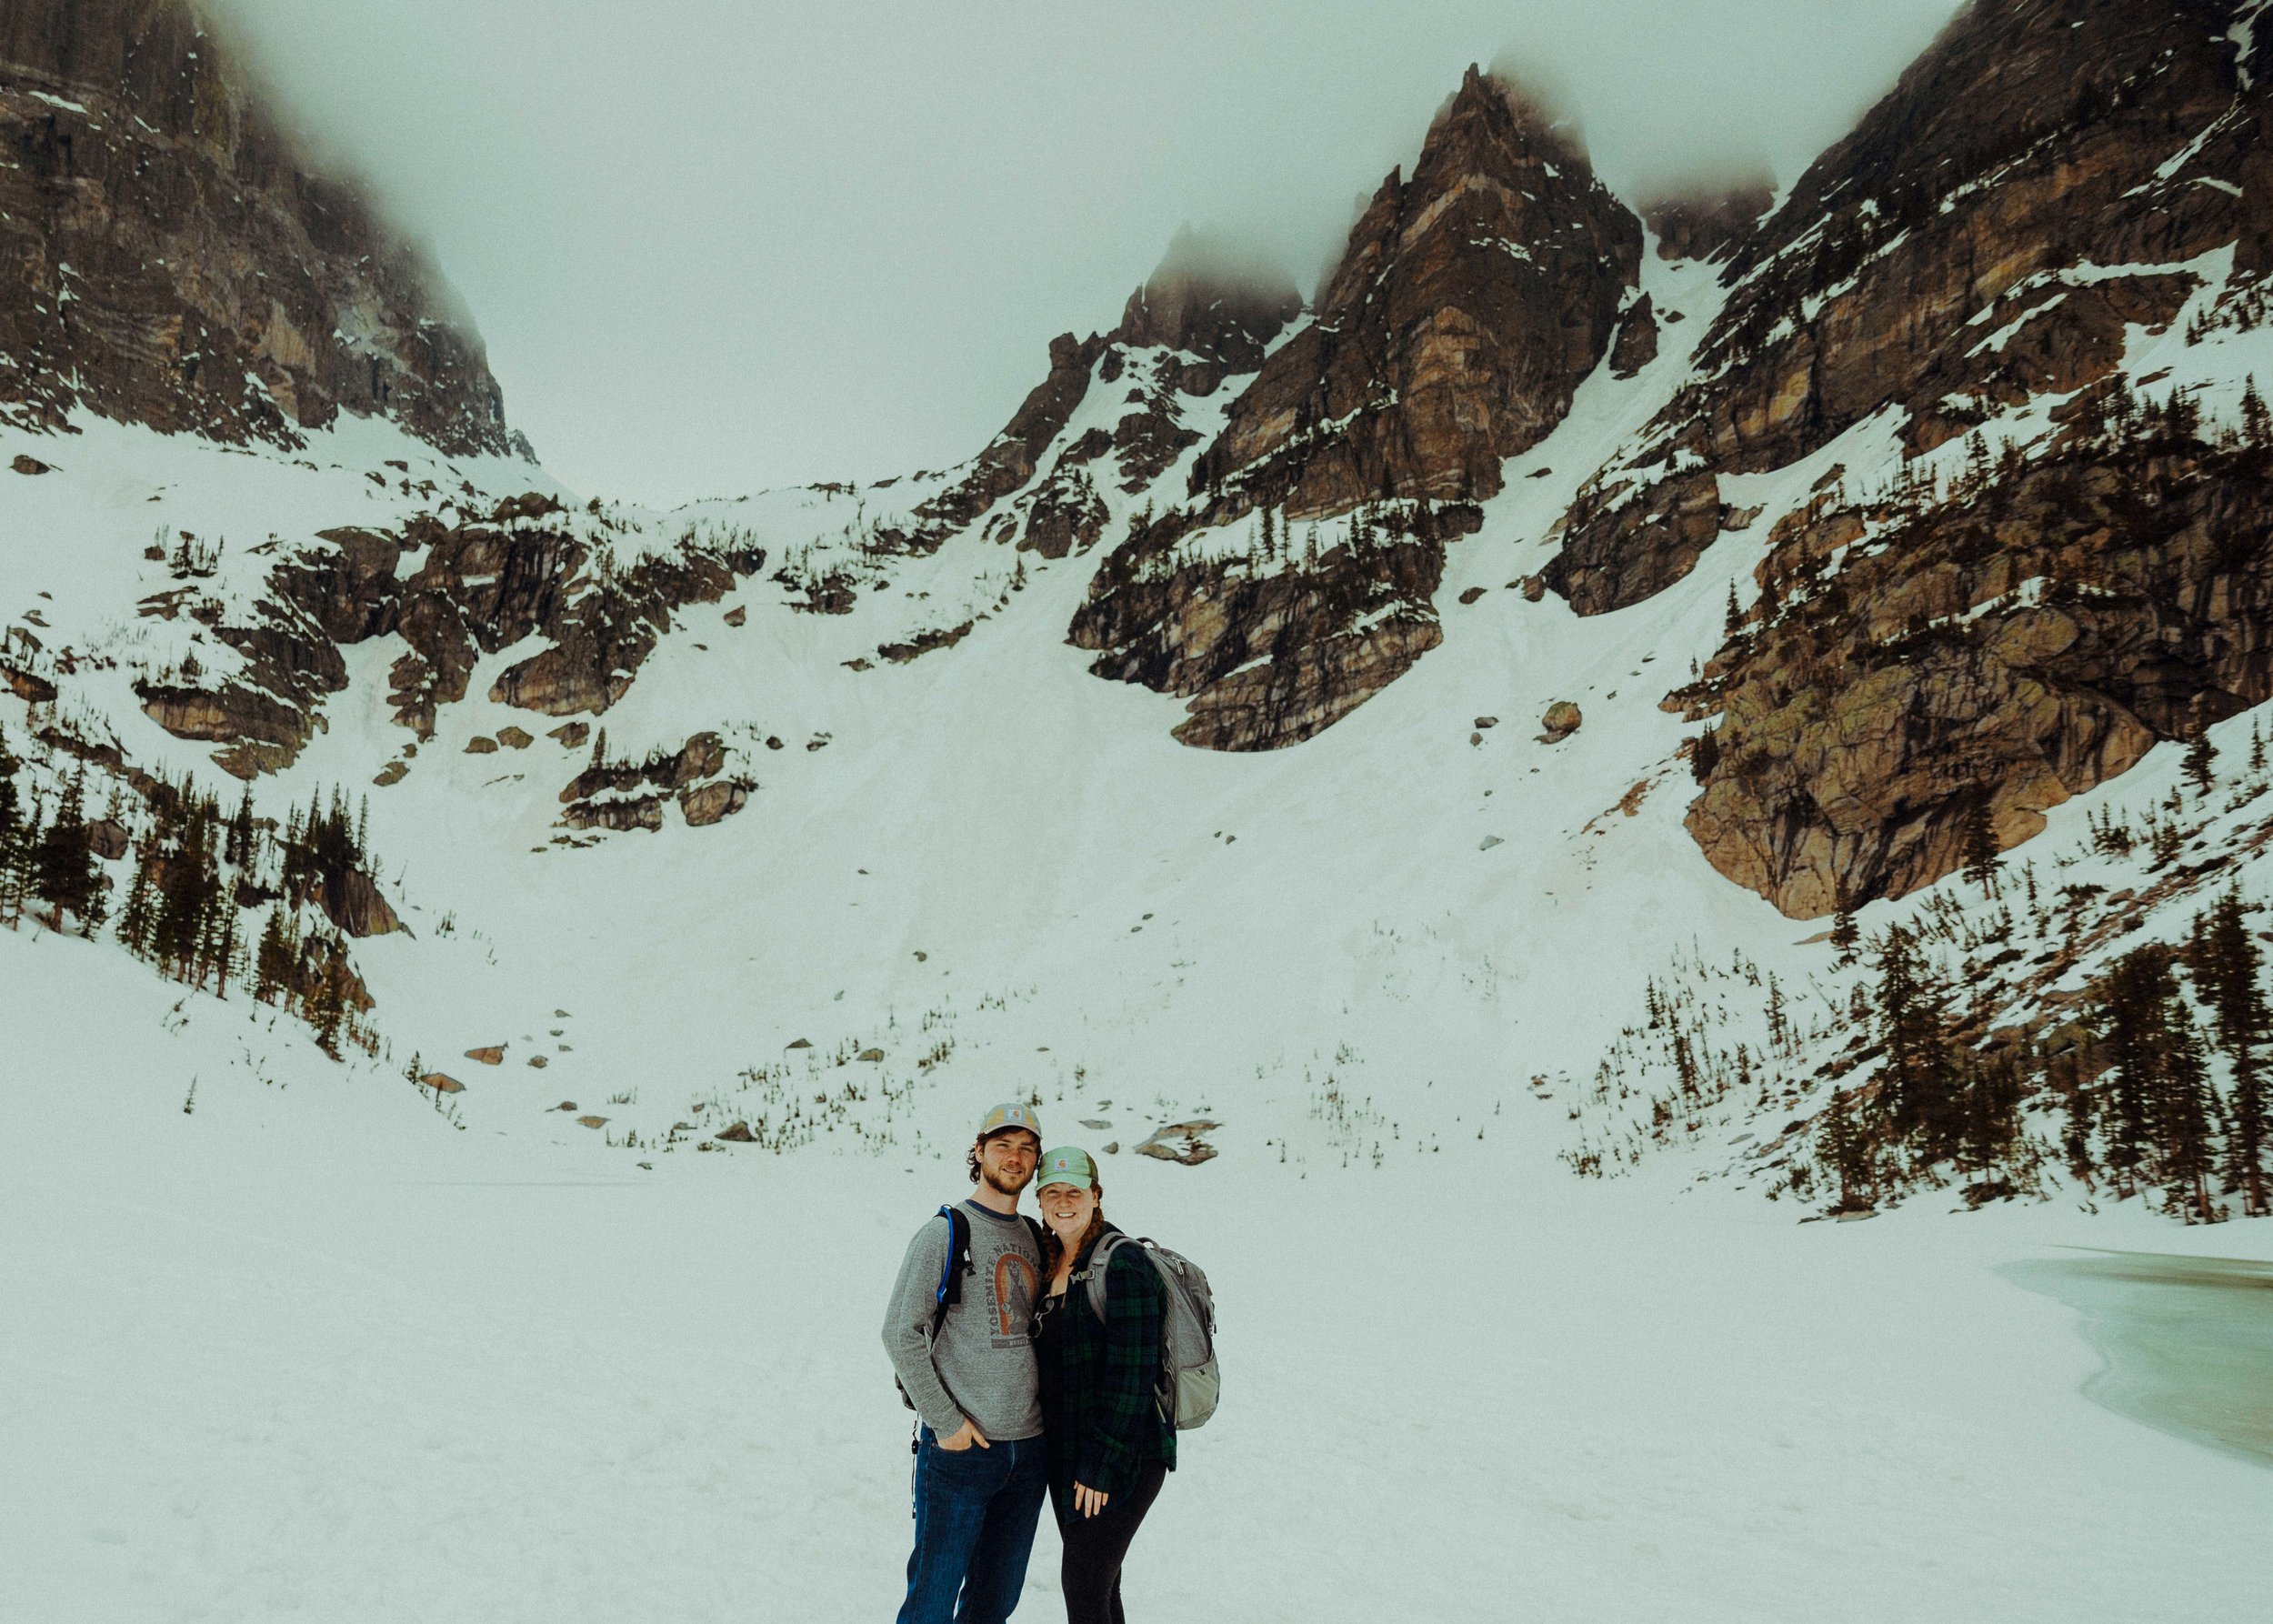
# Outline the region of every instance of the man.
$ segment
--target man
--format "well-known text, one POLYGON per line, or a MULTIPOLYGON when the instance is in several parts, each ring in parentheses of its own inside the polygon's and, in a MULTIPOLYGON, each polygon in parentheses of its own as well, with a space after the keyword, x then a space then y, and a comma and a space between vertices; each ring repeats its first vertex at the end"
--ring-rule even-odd
POLYGON ((986 1113, 966 1162, 976 1188, 951 1219, 943 1209, 911 1241, 892 1295, 882 1337, 906 1397, 919 1417, 915 1479, 915 1541, 899 1624, 1004 1624, 1018 1601, 1048 1474, 1030 1326, 1042 1277, 1038 1226, 1017 1214, 1018 1197, 1033 1176, 1041 1147, 1037 1118, 1025 1104, 1010 1103, 986 1113), (968 1244, 950 1256, 959 1231, 968 1244))

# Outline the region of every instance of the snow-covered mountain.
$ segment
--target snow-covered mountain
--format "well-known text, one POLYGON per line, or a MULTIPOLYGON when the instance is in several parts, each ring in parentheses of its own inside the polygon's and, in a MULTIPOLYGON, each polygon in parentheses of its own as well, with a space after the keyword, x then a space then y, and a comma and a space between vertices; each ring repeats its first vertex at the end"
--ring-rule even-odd
MULTIPOLYGON (((392 1063, 530 1043, 576 982, 656 966, 664 986, 577 1047, 511 1053, 550 1075, 661 1067, 675 1081, 607 1116, 609 1138, 692 1148, 736 1120, 761 1143, 836 1128, 897 1141, 981 1078, 1125 1097, 1116 1068, 1188 1078, 1128 1131, 1231 1116, 1218 1140, 1369 1158, 1600 1077, 1685 937, 1698 962, 1773 960, 1827 1007, 1810 1031, 1695 1038, 1746 1082, 1686 1126, 1775 1117, 1778 1171, 1812 1199, 1822 1106, 1872 1077, 1871 954, 1807 946, 1713 871, 1802 917, 1862 908, 1864 930, 1919 917, 2008 846, 2034 873, 2078 817, 2154 817, 2129 770, 2161 739, 2226 738, 2268 689, 2258 599, 2265 508, 2253 7, 2184 6, 2142 20, 2095 5, 1976 6, 1786 196, 1671 199, 1644 222, 1594 178, 1575 135, 1514 89, 1472 71, 1365 212, 1313 307, 1181 242, 1107 334, 1053 340, 1047 374, 1000 435, 959 468, 639 512, 561 489, 509 438, 473 336, 445 322, 343 186, 296 171, 254 95, 178 7, 19 8, 7 95, 21 152, 7 200, 35 291, 17 309, 7 546, 24 915, 128 947, 223 1005, 254 989, 392 1063), (996 1044, 1104 1024, 1119 1058, 1021 1059, 1016 1080, 897 1030, 970 999, 1035 1005, 996 1044), (211 367, 152 374, 151 322, 179 336, 184 292, 245 351, 243 391, 216 405, 211 367), (69 798, 95 878, 59 907, 36 878, 40 835, 69 798), (232 216, 177 203, 176 171, 264 185, 232 216), (1423 998, 1406 943, 1450 934, 1423 998), (1321 1130, 1354 1085, 1379 1122, 1321 1130), (328 349, 284 342, 333 322, 328 349)), ((2038 1035, 2108 969, 2073 942, 1943 995, 1953 1099, 1986 1033, 2038 1035)), ((2158 940, 2248 871, 2246 842, 2228 832, 2188 883, 2111 886, 2061 915, 2072 928, 2108 895, 2158 940)), ((1911 1181, 2007 1172, 2002 1154, 1882 1130, 1911 1181)), ((1968 904, 1948 967, 2010 940, 2002 893, 1968 904)), ((2030 1048, 2024 1100, 2058 1093, 2030 1048)))
MULTIPOLYGON (((1045 376, 1003 431, 958 467, 645 511, 563 486, 509 430, 469 324, 338 182, 315 176, 177 0, 18 0, 0 11, 0 1005, 16 1044, 125 1135, 374 1135, 409 1163, 466 1156, 826 1201, 846 1177, 904 1195, 952 1178, 974 1112, 1018 1093, 1110 1154, 1108 1178, 1239 1225, 1232 1178, 1496 1192, 1584 1248, 1677 1196, 1740 1227, 1900 1206, 1920 1274, 1927 1212, 2091 1210, 2125 1236, 2263 1209, 2267 768, 2265 601, 2273 471, 2263 276, 2273 218, 2253 1, 1982 0, 1793 188, 1627 204, 1596 179, 1577 135, 1513 88, 1472 70, 1365 210, 1316 298, 1252 281, 1183 241, 1105 333, 1052 340, 1045 376)), ((77 1107, 20 1072, 10 1107, 37 1136, 77 1142, 77 1107)))

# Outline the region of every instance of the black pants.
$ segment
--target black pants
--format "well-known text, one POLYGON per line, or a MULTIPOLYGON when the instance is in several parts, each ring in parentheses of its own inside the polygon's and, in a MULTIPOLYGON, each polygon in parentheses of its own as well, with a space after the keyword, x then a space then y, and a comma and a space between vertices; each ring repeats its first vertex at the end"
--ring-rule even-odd
POLYGON ((1131 1489, 1111 1495, 1103 1512, 1085 1519, 1075 1509, 1072 1479, 1056 1473, 1052 1477, 1049 1491, 1064 1544, 1060 1579, 1069 1624, 1125 1624, 1118 1581, 1124 1559, 1144 1518, 1165 1480, 1167 1468, 1157 1460, 1144 1468, 1131 1489))

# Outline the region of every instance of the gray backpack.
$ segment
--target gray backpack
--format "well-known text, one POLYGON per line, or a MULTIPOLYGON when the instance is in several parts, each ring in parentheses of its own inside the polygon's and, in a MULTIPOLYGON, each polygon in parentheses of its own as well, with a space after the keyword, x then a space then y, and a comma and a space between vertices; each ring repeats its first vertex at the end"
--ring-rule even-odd
POLYGON ((1204 1272, 1192 1261, 1149 1240, 1115 1232, 1099 1242, 1087 1272, 1086 1288, 1090 1306, 1101 1324, 1106 1320, 1106 1272, 1114 1250, 1124 1241, 1137 1245, 1162 1281, 1166 1297, 1162 1338, 1162 1376, 1157 1396, 1161 1415, 1178 1430, 1195 1429, 1207 1422, 1217 1406, 1219 1380, 1214 1340, 1216 1324, 1212 1293, 1204 1272))

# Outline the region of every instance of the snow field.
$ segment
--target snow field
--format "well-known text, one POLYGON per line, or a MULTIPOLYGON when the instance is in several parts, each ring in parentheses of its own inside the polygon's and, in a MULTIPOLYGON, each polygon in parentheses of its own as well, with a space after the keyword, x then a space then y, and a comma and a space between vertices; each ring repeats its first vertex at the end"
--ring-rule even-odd
MULTIPOLYGON (((118 1017, 89 1035, 35 1038, 4 1151, 0 1453, 0 1567, 25 1619, 857 1619, 889 1616, 906 1541, 905 1424, 875 1338, 882 1295, 906 1235, 961 1179, 826 1154, 735 1162, 680 1157, 646 1174, 588 1141, 547 1149, 521 1136, 438 1133, 408 1087, 347 1076, 314 1055, 274 1056, 267 1087, 227 1063, 245 1034, 206 1018, 175 1034, 147 978, 88 971, 89 950, 0 934, 10 985, 115 997, 118 1017), (184 1068, 206 1065, 194 1115, 180 1111, 184 1068)), ((1317 1178, 1251 1160, 1240 1168, 1109 1164, 1107 1209, 1202 1258, 1218 1284, 1231 1394, 1217 1422, 1195 1435, 1136 1549, 1127 1597, 1137 1617, 1806 1620, 2248 1616, 2273 1476, 2117 1418, 2076 1395, 2093 1361, 2062 1308, 1999 1279, 1992 1264, 2060 1242, 2172 1248, 2230 1238, 2036 1208, 1956 1224, 1923 1214, 1804 1229, 1761 1205, 1414 1163, 1317 1178)), ((1055 1540, 1044 1529, 1022 1618, 1054 1612, 1055 1540)))

